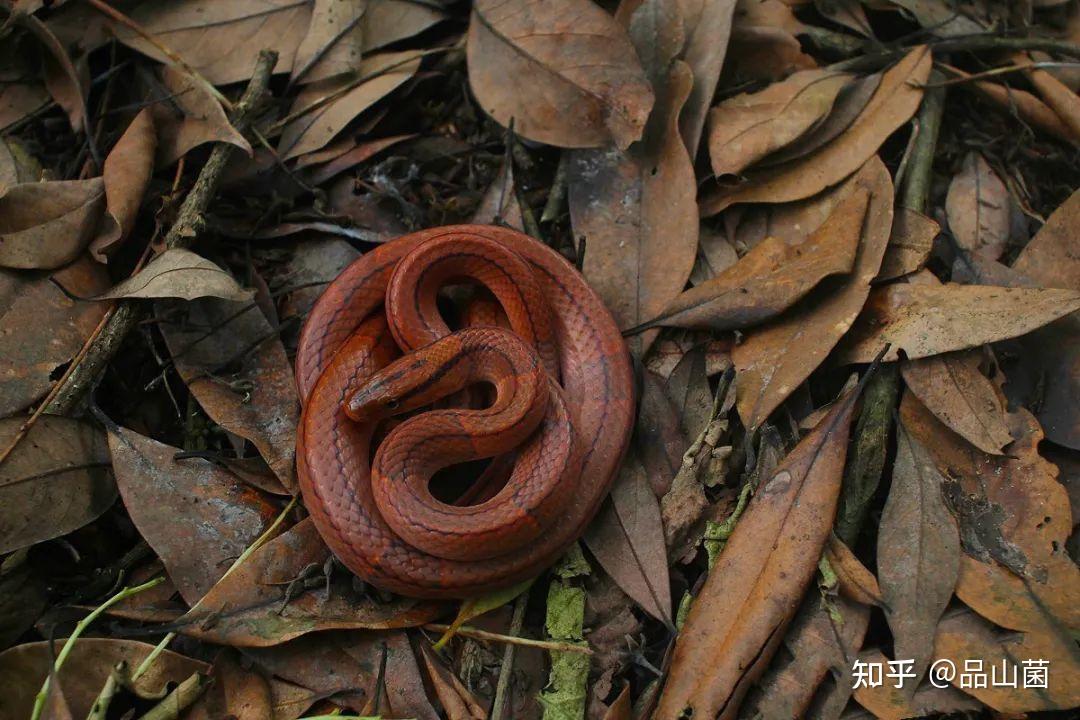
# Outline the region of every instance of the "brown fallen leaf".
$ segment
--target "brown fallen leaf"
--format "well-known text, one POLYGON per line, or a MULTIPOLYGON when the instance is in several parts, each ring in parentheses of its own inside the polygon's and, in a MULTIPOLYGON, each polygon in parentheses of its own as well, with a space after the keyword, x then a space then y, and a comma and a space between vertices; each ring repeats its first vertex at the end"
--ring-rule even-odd
MULTIPOLYGON (((574 235, 584 243, 584 276, 604 300, 620 327, 631 327, 653 316, 684 288, 696 256, 699 224, 696 220, 695 183, 692 162, 676 132, 679 115, 693 82, 687 65, 651 47, 667 33, 650 32, 650 24, 632 22, 634 44, 661 66, 645 68, 656 85, 657 101, 641 142, 625 153, 617 148, 572 152, 568 174, 568 198, 574 235)), ((642 357, 656 336, 656 330, 630 340, 631 351, 642 357)), ((672 25, 680 20, 675 12, 664 15, 672 25)), ((652 5, 643 5, 638 12, 649 13, 652 5)))
POLYGON ((878 273, 892 224, 893 187, 888 172, 876 156, 849 181, 825 198, 834 207, 840 200, 862 188, 870 192, 871 198, 854 267, 850 275, 835 289, 822 288, 822 298, 813 294, 776 321, 748 333, 744 341, 733 349, 732 356, 737 372, 738 410, 745 425, 750 428, 758 427, 823 361, 855 320, 869 292, 869 284, 878 273))
MULTIPOLYGON (((75 643, 58 675, 63 685, 65 697, 74 717, 85 718, 110 673, 118 663, 125 662, 129 668, 136 668, 155 648, 153 644, 121 639, 82 637, 75 643)), ((0 693, 5 699, 0 715, 5 720, 20 720, 30 717, 35 695, 48 675, 55 658, 55 651, 47 640, 19 645, 0 653, 0 693)), ((168 650, 164 650, 135 683, 136 691, 152 694, 164 691, 167 685, 181 682, 196 672, 207 672, 209 665, 168 650)))
POLYGON ((7 187, 23 183, 36 182, 44 173, 40 163, 30 152, 26 145, 14 137, 0 138, 0 197, 6 192, 7 187))
POLYGON ((5 129, 46 105, 49 101, 49 94, 42 84, 35 83, 26 83, 12 82, 0 84, 0 130, 5 129))
POLYGON ((320 185, 345 171, 353 168, 386 149, 403 141, 414 138, 415 134, 407 134, 374 140, 355 143, 350 142, 348 151, 336 155, 327 161, 318 160, 314 164, 311 159, 318 157, 318 153, 301 156, 297 159, 297 163, 300 168, 312 164, 317 165, 310 170, 309 182, 314 185, 320 185))
POLYGON ((850 693, 851 683, 845 681, 851 671, 853 661, 861 647, 870 619, 870 608, 842 599, 828 599, 820 593, 811 591, 805 599, 785 635, 783 645, 790 654, 790 662, 773 662, 748 694, 738 714, 738 718, 758 718, 805 717, 818 687, 830 672, 837 677, 836 683, 850 693))
POLYGON ((646 612, 668 625, 672 625, 670 585, 668 574, 668 563, 659 506, 657 499, 644 475, 644 470, 636 457, 631 456, 624 463, 611 491, 610 502, 606 502, 597 517, 590 525, 584 537, 585 543, 604 569, 626 593, 646 612))
POLYGON ((1032 68, 1026 73, 1031 82, 1042 97, 1046 104, 1050 106, 1061 121, 1069 130, 1074 144, 1080 141, 1080 101, 1075 92, 1046 70, 1032 68))
POLYGON ((1020 253, 1012 267, 1016 271, 1038 282, 1044 287, 1074 289, 1080 286, 1080 237, 1076 231, 1080 224, 1080 191, 1076 191, 1052 213, 1038 233, 1032 238, 1020 253))
POLYGON ((649 370, 641 374, 641 393, 639 410, 635 425, 635 434, 637 451, 647 479, 657 497, 666 493, 682 462, 682 456, 691 441, 683 430, 679 410, 669 394, 664 379, 649 370))
POLYGON ((105 207, 104 183, 100 177, 87 180, 59 181, 21 184, 8 187, 0 198, 0 267, 27 269, 52 269, 60 267, 76 259, 92 238, 105 207))
POLYGON ((514 178, 512 163, 504 162, 496 176, 485 193, 469 221, 474 224, 504 225, 525 233, 523 215, 518 199, 514 178))
POLYGON ((1039 455, 1037 446, 1044 436, 1032 415, 1021 409, 1008 418, 1014 440, 1004 456, 989 456, 968 444, 934 418, 932 414, 909 394, 899 408, 904 425, 931 453, 941 471, 956 479, 958 491, 950 502, 958 517, 966 554, 962 556, 955 594, 971 608, 996 624, 1015 629, 1060 632, 1060 626, 1080 628, 1080 571, 1068 556, 1064 546, 1073 526, 1067 491, 1057 480, 1057 468, 1039 455))
MULTIPOLYGON (((276 72, 287 72, 292 68, 296 50, 305 34, 311 18, 311 4, 305 0, 235 0, 225 3, 215 0, 189 0, 178 4, 142 4, 132 10, 129 16, 163 45, 185 60, 191 67, 213 84, 220 85, 247 80, 253 74, 258 53, 264 48, 273 48, 278 54, 276 72)), ((172 62, 155 45, 124 25, 112 24, 113 33, 120 42, 164 64, 172 62)))
POLYGON ((48 591, 46 581, 39 569, 27 562, 29 554, 25 551, 9 554, 0 570, 0 647, 9 647, 15 644, 23 634, 32 629, 47 607, 48 601, 48 591))
POLYGON ((901 363, 901 371, 906 385, 936 417, 979 449, 991 454, 1000 455, 1003 447, 1013 440, 1006 424, 1003 402, 992 382, 978 369, 983 356, 977 349, 945 354, 901 363))
POLYGON ((952 684, 1000 713, 1015 714, 1047 710, 1065 710, 1080 707, 1080 663, 1077 659, 1075 644, 1071 638, 1055 633, 1010 633, 1002 631, 967 610, 948 614, 941 622, 935 641, 935 657, 950 660, 958 670, 952 684), (980 683, 963 684, 965 664, 973 662, 1000 681, 979 688, 980 683), (1038 667, 1041 661, 1046 671, 1046 688, 1025 686, 1030 666, 1038 667))
POLYGON ((733 24, 733 17, 737 3, 733 0, 681 0, 677 3, 686 29, 685 48, 682 57, 691 71, 693 84, 679 119, 679 132, 691 159, 696 158, 702 133, 710 106, 723 68, 733 24))
POLYGON ((677 720, 688 710, 695 716, 733 718, 745 693, 764 670, 778 646, 806 588, 812 578, 830 530, 837 503, 851 419, 858 392, 854 390, 841 399, 812 432, 804 438, 757 490, 693 604, 675 646, 667 680, 655 717, 659 720, 677 720))
MULTIPOLYGON (((866 717, 881 720, 902 720, 916 717, 946 715, 957 713, 976 713, 985 709, 982 704, 948 685, 937 687, 927 682, 914 688, 910 679, 905 680, 905 688, 895 688, 895 680, 888 679, 873 688, 864 683, 853 692, 855 700, 870 712, 866 717)), ((870 650, 861 654, 858 659, 865 663, 879 664, 887 668, 888 660, 880 650, 870 650)))
MULTIPOLYGON (((1061 140, 1075 144, 1079 142, 1068 127, 1060 119, 1056 113, 1036 96, 1024 90, 1006 86, 1001 84, 987 81, 975 81, 962 84, 961 88, 970 88, 1010 115, 1014 114, 1033 128, 1049 134, 1061 140)), ((946 66, 949 72, 964 78, 970 77, 969 74, 950 66, 946 66)))
POLYGON ((932 63, 931 53, 927 47, 917 47, 883 76, 881 83, 858 119, 838 138, 813 154, 778 167, 750 174, 747 182, 729 191, 721 191, 701 201, 702 215, 715 214, 736 203, 769 202, 788 202, 809 197, 839 182, 862 166, 875 155, 882 143, 896 130, 910 119, 920 104, 923 92, 918 85, 926 82, 932 63))
POLYGON ((838 95, 853 78, 849 74, 821 69, 798 72, 781 82, 771 84, 760 92, 735 95, 709 110, 709 153, 713 172, 718 176, 739 173, 764 157, 796 140, 828 115, 838 95))
MULTIPOLYGON (((116 497, 116 487, 112 476, 105 438, 98 428, 81 421, 58 416, 44 415, 32 428, 0 466, 0 552, 8 552, 69 533, 96 519, 112 505, 116 497)), ((12 442, 25 419, 17 416, 0 420, 0 448, 5 448, 12 442)))
POLYGON ((940 232, 940 227, 937 222, 919 212, 907 208, 896 207, 892 231, 877 280, 882 281, 896 278, 916 272, 924 266, 929 257, 933 247, 933 242, 940 232))
POLYGON ((321 149, 343 130, 353 119, 409 80, 419 70, 420 58, 415 50, 395 53, 384 53, 367 57, 360 62, 354 74, 337 77, 306 85, 296 97, 290 111, 290 117, 297 116, 284 127, 277 150, 283 159, 289 159, 321 149))
POLYGON ((96 260, 105 262, 110 254, 114 252, 132 231, 146 189, 154 170, 157 136, 152 112, 147 108, 137 114, 104 161, 103 178, 106 201, 106 210, 89 249, 96 260))
POLYGON ((253 552, 246 561, 212 587, 199 605, 177 621, 179 632, 203 641, 247 648, 281 645, 313 631, 362 628, 382 630, 422 625, 433 620, 446 610, 441 603, 400 598, 386 604, 355 591, 350 577, 319 577, 331 555, 310 520, 306 519, 253 552))
POLYGON ((128 513, 143 537, 160 557, 170 577, 187 603, 193 606, 214 586, 235 559, 259 536, 277 514, 277 508, 259 493, 243 484, 239 479, 208 461, 197 458, 175 461, 179 449, 153 440, 128 429, 117 427, 109 433, 109 443, 117 485, 128 513))
POLYGON ((911 670, 915 675, 911 684, 918 685, 928 667, 933 653, 934 634, 938 621, 953 595, 960 561, 960 541, 955 521, 945 504, 942 485, 944 480, 927 451, 906 429, 902 423, 897 427, 897 454, 893 469, 891 487, 882 513, 877 539, 877 566, 882 595, 887 607, 886 614, 893 637, 895 657, 914 660, 911 670))
POLYGON ((292 255, 283 269, 287 287, 294 289, 283 296, 280 311, 282 317, 287 320, 295 318, 293 328, 283 336, 287 349, 295 347, 300 325, 328 283, 361 254, 348 242, 339 238, 327 238, 303 240, 295 244, 292 255))
POLYGON ((513 119, 515 132, 528 139, 561 147, 599 147, 613 140, 620 149, 641 138, 654 97, 626 31, 602 8, 586 0, 561 0, 543 3, 537 0, 481 1, 474 3, 466 45, 469 82, 481 108, 504 127, 513 119))
POLYGON ((484 708, 451 670, 446 667, 426 644, 420 644, 421 656, 437 697, 451 720, 484 720, 488 715, 484 708))
POLYGON ((837 577, 839 593, 847 599, 865 605, 885 606, 878 580, 870 570, 856 557, 848 546, 833 532, 827 543, 823 557, 828 560, 832 570, 837 577))
POLYGON ((971 151, 964 159, 961 168, 950 183, 946 200, 946 209, 949 226, 957 243, 968 251, 982 254, 992 259, 998 259, 1004 252, 1009 242, 1011 196, 1005 185, 979 152, 971 151))
POLYGON ((889 4, 902 8, 911 14, 920 25, 937 37, 947 37, 968 35, 985 31, 984 27, 967 14, 960 12, 953 6, 944 0, 887 0, 889 4))
POLYGON ((869 192, 863 188, 858 188, 837 204, 832 214, 804 243, 793 246, 769 237, 754 247, 735 264, 716 277, 680 294, 654 318, 624 332, 628 334, 658 326, 721 330, 741 329, 761 323, 782 312, 803 297, 826 276, 851 272, 854 263, 869 203, 869 192))
POLYGON ((885 357, 886 362, 896 360, 902 350, 910 360, 974 347, 1026 334, 1080 308, 1080 290, 1069 290, 960 285, 950 283, 938 286, 925 284, 895 283, 872 291, 865 308, 838 351, 839 362, 869 362, 888 344, 892 345, 885 357))
POLYGON ((254 304, 240 304, 214 298, 202 298, 192 301, 156 300, 155 312, 162 320, 161 329, 177 370, 208 415, 224 428, 251 441, 287 488, 295 489, 295 435, 299 414, 299 401, 290 365, 277 332, 254 304))
POLYGON ((184 716, 188 720, 217 720, 223 718, 238 720, 267 720, 273 717, 271 689, 268 680, 258 672, 245 669, 237 652, 229 647, 218 653, 210 669, 211 684, 184 716))
POLYGON ((208 142, 225 142, 241 148, 249 157, 253 151, 250 144, 230 123, 218 99, 212 96, 204 85, 174 66, 166 65, 160 69, 161 82, 169 95, 170 102, 156 103, 152 108, 158 139, 156 161, 159 166, 171 165, 195 147, 208 142))
POLYGON ((804 52, 798 38, 782 28, 756 26, 741 22, 738 14, 732 29, 721 82, 726 86, 737 86, 748 83, 761 82, 776 82, 797 71, 817 68, 818 64, 813 57, 804 52))
POLYGON ((236 302, 251 301, 253 291, 242 288, 230 274, 212 262, 189 250, 181 248, 169 248, 157 256, 138 272, 95 299, 141 298, 145 299, 172 298, 191 300, 207 297, 213 297, 236 302))

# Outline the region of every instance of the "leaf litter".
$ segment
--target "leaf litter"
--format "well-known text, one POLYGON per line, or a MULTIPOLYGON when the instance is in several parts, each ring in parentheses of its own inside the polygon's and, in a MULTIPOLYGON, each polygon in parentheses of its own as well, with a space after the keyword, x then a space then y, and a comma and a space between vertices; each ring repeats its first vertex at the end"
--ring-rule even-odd
POLYGON ((954 712, 1012 715, 1077 708, 1080 581, 1073 531, 1080 431, 1080 171, 1076 162, 1080 108, 1075 92, 1077 0, 1035 3, 662 0, 477 1, 470 6, 398 0, 195 0, 137 3, 16 2, 0 16, 0 528, 0 719, 91 717, 261 718, 368 717, 543 719, 912 717, 954 712), (463 603, 410 600, 361 584, 331 555, 295 494, 296 391, 292 364, 300 325, 323 288, 353 260, 404 231, 466 221, 520 228, 574 261, 614 315, 639 366, 633 440, 611 494, 579 544, 539 579, 463 603), (1046 688, 933 683, 933 663, 978 661, 1010 672, 1039 657, 1052 663, 1046 688), (911 660, 913 676, 903 688, 858 686, 858 664, 911 660))

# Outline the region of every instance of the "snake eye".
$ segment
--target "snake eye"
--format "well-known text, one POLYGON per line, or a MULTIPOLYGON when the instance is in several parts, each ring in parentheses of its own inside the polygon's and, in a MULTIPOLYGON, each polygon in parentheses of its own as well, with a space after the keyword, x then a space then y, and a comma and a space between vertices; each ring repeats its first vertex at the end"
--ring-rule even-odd
POLYGON ((391 410, 395 410, 399 407, 400 403, 397 399, 391 399, 386 401, 386 407, 391 410))

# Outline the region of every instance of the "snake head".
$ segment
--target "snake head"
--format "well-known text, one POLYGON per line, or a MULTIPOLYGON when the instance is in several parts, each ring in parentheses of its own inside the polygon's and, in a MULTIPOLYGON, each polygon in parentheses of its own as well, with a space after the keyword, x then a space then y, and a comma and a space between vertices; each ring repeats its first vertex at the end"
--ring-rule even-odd
POLYGON ((430 361, 422 354, 418 353, 398 359, 375 373, 355 392, 344 402, 344 411, 353 421, 366 423, 375 422, 422 407, 432 403, 431 392, 423 392, 426 379, 431 375, 430 361))

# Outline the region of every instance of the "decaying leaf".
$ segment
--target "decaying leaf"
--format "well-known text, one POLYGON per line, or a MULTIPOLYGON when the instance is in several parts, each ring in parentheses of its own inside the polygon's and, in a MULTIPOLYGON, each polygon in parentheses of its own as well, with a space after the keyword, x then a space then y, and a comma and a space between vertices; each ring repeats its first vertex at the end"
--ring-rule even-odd
POLYGON ((838 498, 850 423, 857 394, 854 390, 840 400, 811 433, 804 438, 756 492, 692 606, 675 646, 669 674, 655 717, 661 720, 677 720, 689 709, 694 716, 733 718, 744 695, 763 670, 776 650, 812 576, 829 533, 838 498))
POLYGON ((157 142, 157 135, 152 112, 145 108, 137 114, 104 162, 103 179, 106 202, 106 210, 90 247, 95 258, 103 262, 132 231, 145 192, 153 172, 157 142))
POLYGON ((925 46, 914 49, 894 67, 885 73, 877 90, 857 120, 840 136, 817 152, 788 164, 750 175, 747 182, 733 189, 702 200, 702 214, 712 215, 736 203, 765 202, 788 202, 809 197, 839 182, 865 164, 875 153, 889 135, 909 120, 919 106, 923 91, 917 84, 926 83, 931 67, 931 53, 925 46))
POLYGON ((633 332, 657 326, 720 330, 741 329, 758 324, 782 312, 804 296, 826 276, 851 272, 856 256, 869 201, 868 190, 858 188, 837 204, 832 214, 805 242, 794 246, 772 238, 765 239, 724 272, 679 295, 656 317, 628 331, 633 332))
POLYGON ((895 657, 914 660, 912 684, 917 685, 929 665, 933 651, 935 627, 953 594, 960 561, 960 543, 955 521, 946 506, 943 494, 943 478, 925 448, 900 424, 897 429, 897 452, 889 494, 883 510, 878 532, 877 553, 878 574, 883 598, 887 607, 886 615, 893 636, 895 657))
POLYGON ((828 196, 825 201, 833 206, 846 196, 864 187, 871 195, 854 268, 838 287, 817 298, 812 295, 776 321, 749 333, 744 341, 733 349, 732 356, 737 372, 738 410, 747 427, 757 427, 815 370, 852 324, 862 308, 869 291, 869 284, 878 273, 892 223, 893 187, 887 171, 881 162, 874 158, 856 176, 828 196))
POLYGON ((160 72, 163 86, 170 94, 170 102, 153 105, 154 121, 158 132, 157 163, 162 166, 170 165, 195 147, 208 142, 225 142, 237 146, 250 156, 253 152, 249 143, 230 123, 219 101, 209 93, 206 87, 184 72, 172 66, 163 66, 160 72))
POLYGON ((101 177, 87 180, 61 181, 38 183, 26 183, 8 187, 0 198, 0 267, 27 269, 54 269, 69 263, 79 255, 93 237, 105 206, 105 188, 101 177))
POLYGON ((560 0, 551 3, 538 0, 481 1, 474 4, 466 46, 470 84, 482 109, 506 127, 513 118, 515 132, 532 140, 562 147, 598 147, 613 140, 619 148, 625 148, 642 136, 654 96, 625 30, 605 11, 588 0, 560 0))
POLYGON ((733 0, 681 0, 678 3, 686 30, 685 49, 682 57, 690 69, 693 80, 693 86, 686 101, 686 106, 679 119, 679 130, 691 159, 697 156, 697 151, 709 108, 727 55, 728 43, 732 30, 735 10, 738 3, 733 0))
POLYGON ((188 720, 215 720, 228 717, 237 720, 263 720, 276 717, 273 711, 271 689, 268 679, 256 671, 247 670, 242 666, 240 656, 235 650, 225 649, 218 653, 210 669, 211 684, 184 716, 188 720))
MULTIPOLYGON (((0 552, 7 552, 71 532, 94 520, 112 505, 116 496, 116 487, 111 473, 107 444, 101 431, 88 423, 63 417, 46 415, 40 419, 0 466, 0 552)), ((24 418, 13 417, 0 420, 0 449, 7 448, 22 426, 24 418)))
POLYGON ((809 70, 796 73, 782 82, 771 84, 761 92, 734 96, 710 110, 709 152, 713 171, 716 175, 737 174, 772 152, 799 138, 829 113, 839 93, 851 80, 851 75, 825 70, 809 70))
POLYGON ((117 428, 109 433, 109 444, 117 485, 129 514, 142 535, 160 557, 170 577, 186 601, 192 605, 199 601, 228 569, 232 562, 259 536, 277 513, 277 509, 263 496, 226 471, 203 459, 174 460, 180 450, 123 428, 117 428))
POLYGON ((238 302, 249 301, 252 297, 252 291, 243 289, 227 272, 210 261, 189 250, 181 248, 170 248, 161 253, 136 274, 96 298, 100 299, 139 298, 147 299, 166 298, 178 298, 188 300, 211 297, 238 302))
POLYGON ((960 170, 950 183, 946 204, 949 226, 957 243, 965 249, 996 259, 1005 251, 1009 239, 1011 198, 1008 189, 980 153, 973 151, 966 156, 960 170))
POLYGON ((834 532, 829 538, 823 556, 828 562, 832 571, 836 575, 839 593, 845 598, 864 605, 885 605, 877 578, 854 554, 851 550, 834 532))
POLYGON ((889 285, 872 291, 865 309, 839 350, 839 360, 846 362, 870 362, 888 342, 891 346, 884 360, 896 360, 901 350, 911 360, 974 347, 1026 334, 1080 308, 1080 290, 1017 288, 947 284, 941 285, 901 283, 889 285))
POLYGON ((898 206, 895 211, 893 228, 877 280, 882 281, 892 279, 918 271, 924 266, 930 255, 934 240, 940 232, 940 227, 935 221, 921 213, 898 206))
POLYGON ((106 309, 102 304, 77 300, 73 297, 89 297, 107 288, 108 278, 101 266, 85 257, 50 277, 43 277, 0 270, 0 416, 6 416, 23 409, 46 394, 50 388, 54 371, 74 356, 99 322, 106 309))

